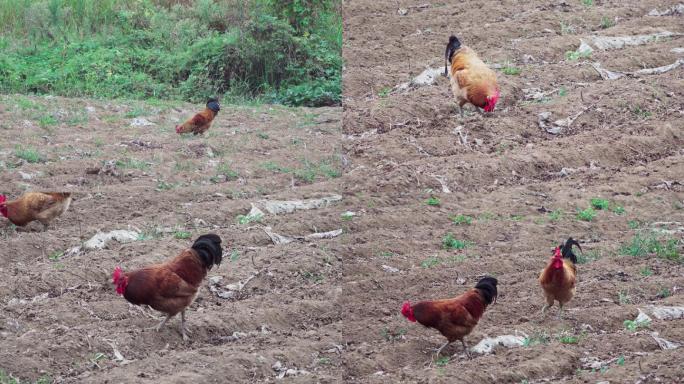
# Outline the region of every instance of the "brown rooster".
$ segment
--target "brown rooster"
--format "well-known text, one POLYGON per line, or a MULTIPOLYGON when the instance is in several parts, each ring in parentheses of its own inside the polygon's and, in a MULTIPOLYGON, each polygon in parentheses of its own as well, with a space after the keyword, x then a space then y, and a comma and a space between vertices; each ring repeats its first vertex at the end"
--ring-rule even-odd
POLYGON ((445 76, 451 74, 450 81, 452 91, 459 106, 461 116, 463 116, 463 105, 467 103, 474 105, 477 109, 481 108, 488 112, 493 112, 500 96, 500 92, 495 73, 482 61, 472 49, 466 46, 462 46, 458 38, 452 35, 447 45, 445 55, 445 76))
POLYGON ((544 293, 547 302, 542 309, 542 314, 544 314, 546 309, 552 306, 557 300, 559 304, 559 319, 562 319, 563 306, 572 299, 575 293, 576 275, 576 266, 577 260, 576 256, 572 251, 572 246, 575 245, 581 250, 580 244, 572 238, 568 238, 565 244, 560 244, 554 251, 554 255, 547 266, 540 272, 539 281, 544 293))
POLYGON ((126 300, 135 305, 148 305, 154 309, 166 314, 166 318, 155 328, 158 332, 169 319, 181 312, 181 333, 184 340, 188 339, 186 332, 190 333, 185 324, 185 310, 195 301, 200 285, 213 265, 220 265, 222 258, 221 238, 214 234, 207 234, 199 237, 190 248, 183 251, 173 259, 167 262, 124 273, 120 267, 116 267, 112 276, 112 281, 116 286, 116 292, 124 296, 126 300))
POLYGON ((426 327, 437 329, 448 341, 437 350, 436 355, 438 356, 442 349, 456 340, 461 340, 466 353, 471 356, 463 337, 469 335, 479 321, 488 305, 495 301, 497 296, 497 280, 492 277, 485 277, 479 281, 475 287, 455 298, 440 300, 422 301, 412 305, 407 301, 403 304, 401 312, 411 322, 417 322, 426 327))
POLYGON ((176 133, 180 134, 192 132, 195 135, 202 134, 209 129, 213 121, 213 120, 220 110, 220 105, 217 99, 211 98, 206 102, 206 107, 203 111, 198 113, 181 125, 176 126, 176 133))
POLYGON ((7 201, 6 195, 0 195, 0 213, 15 225, 21 227, 33 221, 38 221, 42 223, 46 231, 49 223, 59 216, 66 212, 72 202, 71 193, 65 192, 27 192, 15 200, 7 201))

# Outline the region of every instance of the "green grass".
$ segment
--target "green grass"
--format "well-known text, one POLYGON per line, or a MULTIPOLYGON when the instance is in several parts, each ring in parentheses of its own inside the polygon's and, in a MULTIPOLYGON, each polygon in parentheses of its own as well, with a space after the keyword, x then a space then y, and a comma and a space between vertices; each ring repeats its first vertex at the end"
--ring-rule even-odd
POLYGON ((261 214, 257 214, 253 215, 238 215, 236 218, 238 224, 243 225, 248 224, 254 222, 261 222, 263 215, 261 214))
POLYGON ((457 250, 464 249, 470 246, 471 244, 464 240, 460 240, 455 238, 453 234, 449 233, 443 237, 442 242, 442 247, 447 250, 457 250))
POLYGON ((433 267, 441 264, 441 259, 435 256, 431 256, 421 262, 421 267, 425 269, 431 268, 433 267))
POLYGON ((571 335, 565 335, 558 338, 559 342, 563 344, 578 344, 580 339, 580 337, 579 336, 571 335))
POLYGON ((582 4, 589 7, 594 5, 594 0, 581 0, 582 4))
POLYGON ((671 291, 667 288, 661 288, 657 294, 658 298, 663 299, 668 297, 672 295, 671 291))
POLYGON ((379 91, 378 95, 380 98, 384 98, 388 97, 391 91, 391 88, 387 87, 385 87, 379 91))
POLYGON ((345 212, 341 214, 341 216, 342 220, 347 221, 351 221, 355 215, 351 212, 345 212))
POLYGON ((576 216, 578 220, 590 222, 595 218, 597 214, 595 210, 591 207, 588 207, 587 209, 581 210, 578 209, 577 214, 576 216))
POLYGON ((608 200, 600 198, 592 198, 590 201, 591 207, 598 210, 604 210, 609 208, 610 204, 608 200))
POLYGON ((50 115, 47 115, 40 117, 38 121, 40 127, 44 128, 49 126, 58 124, 59 122, 56 118, 50 115))
POLYGON ((62 251, 56 251, 52 253, 51 253, 48 258, 52 261, 58 261, 64 254, 64 252, 62 251))
MULTIPOLYGON (((14 377, 1 368, 0 371, 0 384, 23 384, 30 383, 27 381, 22 381, 19 379, 14 377)), ((34 384, 50 384, 54 381, 49 375, 43 375, 34 382, 34 384)))
POLYGON ((653 275, 653 271, 649 266, 645 266, 640 269, 640 274, 645 277, 649 277, 649 276, 653 275))
POLYGON ((638 233, 628 242, 622 245, 619 250, 620 255, 636 257, 645 257, 651 255, 655 255, 656 257, 679 262, 682 260, 678 248, 678 243, 677 239, 667 236, 660 237, 655 232, 646 235, 638 233))
POLYGON ((180 231, 175 231, 173 236, 177 239, 190 239, 191 237, 191 233, 186 231, 182 231, 178 230, 180 231))
POLYGON ((567 96, 568 93, 567 88, 566 88, 563 86, 561 86, 558 91, 558 96, 563 97, 567 96))
POLYGON ((267 101, 291 105, 339 105, 341 100, 342 38, 341 6, 337 0, 312 1, 308 0, 279 1, 275 0, 216 1, 142 0, 0 0, 0 93, 51 94, 73 97, 188 100, 204 103, 209 95, 223 95, 223 102, 267 101))
POLYGON ((15 148, 15 156, 29 163, 39 163, 44 161, 42 156, 35 148, 31 147, 24 147, 17 145, 15 148))
POLYGON ((554 221, 552 222, 558 221, 562 218, 564 214, 562 210, 560 209, 555 209, 547 214, 550 221, 554 221))
POLYGON ((591 56, 591 52, 586 52, 570 51, 566 51, 565 54, 565 59, 568 61, 576 61, 580 59, 586 58, 590 58, 591 56))
POLYGON ((607 29, 612 27, 615 25, 615 21, 608 17, 604 16, 601 18, 601 22, 600 25, 601 29, 607 29))
POLYGON ((469 225, 473 222, 473 217, 467 215, 459 214, 460 215, 455 215, 451 217, 450 218, 453 223, 457 225, 462 225, 460 224, 469 225))
POLYGON ((623 305, 630 304, 632 300, 631 301, 631 296, 629 296, 628 292, 624 291, 619 291, 618 294, 618 301, 620 305, 623 305))
POLYGON ((231 251, 230 258, 231 259, 229 259, 231 263, 235 262, 240 259, 240 254, 238 250, 236 249, 232 249, 231 251))
POLYGON ((640 118, 645 119, 646 119, 652 116, 652 112, 649 111, 645 109, 641 106, 634 106, 631 111, 634 115, 640 118))
POLYGON ((636 331, 637 329, 644 328, 649 328, 651 322, 647 320, 645 321, 624 320, 623 324, 626 329, 630 331, 636 331))
POLYGON ((502 73, 506 74, 507 75, 516 76, 521 74, 522 70, 521 68, 515 66, 508 62, 507 61, 502 69, 502 73))
POLYGON ((614 205, 611 209, 613 213, 614 213, 617 215, 622 215, 626 213, 625 208, 622 206, 618 205, 614 205))
POLYGON ((123 160, 118 160, 114 163, 118 168, 129 169, 147 170, 150 168, 150 164, 144 161, 132 158, 128 158, 123 160))
POLYGON ((577 264, 586 264, 600 259, 601 257, 601 252, 598 250, 588 250, 584 252, 580 252, 576 254, 577 258, 577 264))
POLYGON ((450 361, 450 357, 448 356, 441 356, 435 361, 435 365, 438 367, 443 367, 447 365, 450 361))
POLYGON ((425 203, 430 206, 439 206, 441 203, 439 198, 434 196, 432 196, 426 200, 425 203))
POLYGON ((540 332, 536 332, 530 336, 526 337, 523 341, 523 347, 529 347, 542 344, 547 344, 552 338, 544 331, 540 332))

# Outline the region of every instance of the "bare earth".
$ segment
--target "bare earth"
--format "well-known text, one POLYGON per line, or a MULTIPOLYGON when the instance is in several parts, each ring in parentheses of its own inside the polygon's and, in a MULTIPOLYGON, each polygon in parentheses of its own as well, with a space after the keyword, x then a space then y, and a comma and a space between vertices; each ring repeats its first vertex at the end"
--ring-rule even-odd
POLYGON ((74 383, 133 382, 272 382, 286 368, 310 373, 290 372, 293 382, 306 382, 311 377, 330 378, 340 362, 338 345, 343 341, 337 324, 341 317, 333 303, 340 293, 341 249, 337 240, 321 240, 274 246, 262 228, 267 225, 281 235, 300 236, 343 228, 342 207, 334 205, 316 210, 264 216, 262 221, 239 225, 235 216, 248 214, 251 203, 263 199, 298 199, 331 195, 339 189, 341 158, 340 108, 293 109, 276 106, 250 107, 224 106, 205 138, 177 136, 173 126, 203 107, 195 105, 158 105, 40 97, 0 96, 1 127, 0 182, 3 192, 13 197, 25 190, 72 190, 76 197, 71 209, 44 233, 39 223, 30 225, 29 231, 16 232, 3 217, 0 223, 2 246, 0 293, 0 367, 12 376, 34 380, 46 375, 58 382, 74 383), (208 232, 218 233, 224 240, 224 262, 209 273, 209 277, 223 276, 221 286, 243 281, 260 271, 235 298, 223 299, 210 292, 208 280, 188 312, 191 340, 184 344, 178 331, 180 319, 172 319, 160 333, 143 329, 154 326, 161 317, 155 311, 132 306, 115 293, 110 276, 116 264, 127 270, 174 257, 198 236, 208 232), (73 255, 61 254, 98 233, 119 229, 140 230, 140 240, 124 244, 113 241, 104 249, 73 255), (14 143, 35 148, 46 161, 35 165, 18 159, 14 143), (129 126, 136 119, 144 119, 155 125, 129 126), (86 174, 88 168, 102 168, 102 174, 86 174), (101 166, 114 159, 113 171, 101 166), (117 360, 114 347, 126 361, 117 360), (21 171, 32 179, 22 180, 21 171), (272 368, 279 361, 282 369, 272 368))
POLYGON ((682 67, 663 74, 603 81, 589 63, 596 61, 609 70, 626 72, 671 64, 683 57, 670 49, 684 47, 684 38, 676 36, 615 50, 595 51, 589 59, 566 60, 565 54, 593 35, 615 36, 684 31, 682 16, 644 16, 677 3, 664 1, 628 2, 532 1, 523 8, 515 1, 447 2, 399 1, 406 14, 399 15, 396 0, 353 0, 344 4, 345 39, 344 110, 224 106, 206 137, 178 137, 172 127, 202 106, 0 95, 0 187, 12 197, 26 190, 68 189, 76 193, 72 208, 47 231, 18 231, 1 220, 0 297, 0 366, 7 374, 33 381, 45 375, 59 383, 314 382, 398 383, 681 382, 682 349, 661 350, 651 333, 684 345, 684 320, 655 320, 647 327, 628 331, 623 324, 651 305, 684 306, 684 265, 649 253, 638 258, 620 254, 636 235, 674 241, 681 254, 684 222, 684 84, 682 67), (207 280, 188 313, 192 341, 182 342, 175 318, 159 334, 149 329, 161 318, 153 311, 131 306, 114 292, 109 276, 116 265, 130 269, 173 257, 201 233, 216 232, 224 238, 224 263, 208 276, 222 276, 221 287, 253 278, 233 299, 218 298, 207 280), (407 321, 399 313, 402 301, 452 297, 470 288, 486 273, 499 278, 499 297, 467 340, 471 347, 485 337, 524 335, 527 345, 466 358, 460 345, 449 346, 430 367, 432 351, 444 341, 438 333, 407 321), (468 106, 465 118, 458 115, 445 78, 439 76, 433 85, 392 91, 427 68, 443 66, 444 44, 453 32, 496 68, 503 96, 493 114, 481 117, 468 106), (581 241, 587 261, 578 265, 578 293, 558 322, 555 308, 541 317, 542 296, 536 279, 551 255, 552 247, 570 235, 581 241), (339 193, 343 200, 323 208, 276 215, 266 214, 260 222, 238 223, 256 201, 316 198, 339 193), (64 252, 97 234, 117 229, 140 231, 139 240, 71 255, 64 252), (274 245, 264 230, 267 225, 280 235, 297 236, 343 229, 339 238, 274 245), (550 122, 567 117, 585 111, 558 135, 540 129, 537 114, 550 111, 550 122), (612 202, 591 221, 578 221, 576 212, 598 196, 612 202), (444 250, 441 242, 448 232, 469 245, 464 250, 444 250), (26 149, 38 151, 42 162, 31 163, 17 156, 26 149), (537 101, 524 96, 533 87, 545 95, 537 101), (454 215, 471 216, 471 224, 451 222, 454 215), (599 28, 603 16, 618 23, 606 29, 599 28), (518 75, 503 73, 505 65, 521 69, 518 75), (438 207, 425 204, 431 196, 440 200, 438 207), (130 126, 142 118, 154 125, 130 126))
POLYGON ((684 320, 653 320, 650 327, 629 331, 622 324, 650 305, 683 306, 684 265, 648 254, 642 257, 619 256, 619 249, 637 234, 645 236, 660 227, 659 236, 677 241, 677 250, 681 255, 684 226, 684 72, 681 67, 663 74, 603 81, 589 63, 596 61, 609 70, 626 72, 672 64, 683 57, 670 49, 684 46, 684 38, 677 36, 616 50, 595 51, 590 59, 566 60, 564 52, 577 50, 580 38, 648 34, 664 31, 684 33, 683 16, 645 16, 654 8, 663 11, 678 1, 594 1, 591 7, 576 1, 512 1, 449 2, 361 0, 347 2, 344 11, 345 32, 344 115, 345 146, 353 162, 343 181, 350 205, 362 213, 352 221, 344 265, 343 297, 346 379, 364 383, 525 383, 548 382, 592 383, 681 382, 684 378, 682 349, 662 351, 651 336, 653 330, 669 341, 684 343, 684 320), (446 340, 436 332, 405 320, 399 312, 403 301, 452 297, 472 287, 483 274, 494 274, 499 280, 499 297, 467 340, 471 346, 487 336, 527 334, 527 347, 497 349, 493 354, 467 360, 460 345, 449 346, 442 355, 451 357, 429 365, 432 351, 446 340), (394 87, 417 76, 427 67, 443 69, 445 43, 453 32, 496 69, 503 95, 494 114, 482 117, 468 105, 465 119, 458 115, 446 78, 439 76, 434 85, 393 92, 394 87), (556 319, 557 306, 545 318, 539 313, 544 301, 536 278, 551 256, 552 247, 569 236, 579 239, 587 257, 599 259, 578 265, 577 295, 567 308, 563 322, 556 319), (538 126, 538 113, 549 111, 553 122, 586 110, 561 134, 549 134, 538 126), (600 197, 625 210, 599 210, 592 222, 576 220, 576 210, 588 208, 590 199, 600 197), (446 251, 440 246, 446 233, 473 244, 465 250, 446 251), (530 87, 547 94, 540 102, 524 97, 530 87), (471 224, 454 224, 449 217, 461 214, 473 217, 471 224), (618 23, 606 29, 599 28, 603 16, 618 23), (520 69, 518 76, 502 72, 505 65, 520 69), (439 207, 425 204, 430 195, 440 199, 439 207), (563 344, 562 336, 578 336, 578 342, 563 344), (439 177, 452 193, 444 193, 439 177), (592 370, 590 361, 604 362, 592 370))

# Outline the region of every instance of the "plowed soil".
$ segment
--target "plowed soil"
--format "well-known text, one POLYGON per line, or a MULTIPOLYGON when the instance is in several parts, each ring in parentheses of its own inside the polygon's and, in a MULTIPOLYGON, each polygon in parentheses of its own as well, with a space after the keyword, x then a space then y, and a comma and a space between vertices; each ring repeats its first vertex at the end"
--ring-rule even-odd
POLYGON ((683 15, 646 16, 652 9, 665 10, 678 2, 658 1, 520 1, 448 2, 361 0, 345 3, 345 55, 343 128, 352 163, 343 183, 350 200, 346 202, 362 213, 352 221, 348 254, 344 258, 344 324, 346 376, 349 381, 368 383, 525 383, 548 382, 590 383, 681 382, 684 377, 682 350, 660 350, 651 333, 680 344, 684 341, 684 320, 653 320, 649 326, 628 331, 624 324, 650 305, 677 306, 684 304, 684 265, 633 245, 634 238, 655 237, 676 247, 673 258, 682 253, 684 180, 684 84, 682 67, 662 74, 603 81, 590 64, 597 61, 606 69, 626 72, 672 64, 683 56, 670 50, 684 45, 681 35, 615 50, 595 50, 591 57, 566 58, 566 52, 577 50, 581 38, 647 34, 665 31, 684 33, 683 15), (466 340, 471 347, 483 338, 509 334, 526 336, 525 345, 467 359, 460 344, 450 346, 430 365, 433 351, 446 340, 437 332, 407 321, 400 315, 401 302, 452 297, 470 288, 486 273, 499 278, 499 297, 466 340), (432 85, 399 90, 394 87, 409 81, 429 67, 443 69, 445 44, 453 33, 496 70, 503 95, 494 113, 482 116, 467 105, 464 118, 459 115, 446 78, 440 75, 432 85), (585 253, 578 268, 577 293, 559 322, 556 306, 543 317, 540 312, 544 300, 537 279, 556 245, 571 236, 579 240, 585 253), (551 122, 581 112, 570 127, 552 135, 538 126, 538 113, 551 112, 551 122), (578 220, 577 211, 588 208, 592 198, 602 198, 611 203, 590 221, 578 220), (447 250, 441 245, 447 233, 468 245, 463 250, 447 250), (524 97, 533 87, 546 94, 539 101, 524 97), (427 205, 429 197, 437 198, 440 205, 427 205), (639 256, 624 255, 634 249, 639 256))

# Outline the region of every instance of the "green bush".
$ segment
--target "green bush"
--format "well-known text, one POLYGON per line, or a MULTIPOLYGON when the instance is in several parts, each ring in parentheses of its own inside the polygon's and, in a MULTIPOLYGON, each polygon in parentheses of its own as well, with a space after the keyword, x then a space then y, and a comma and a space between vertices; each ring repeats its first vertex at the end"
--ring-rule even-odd
POLYGON ((342 32, 339 0, 309 1, 316 4, 312 9, 300 9, 307 1, 235 0, 200 0, 190 3, 167 0, 54 0, 31 1, 0 0, 0 67, 0 92, 11 93, 55 94, 67 96, 90 96, 102 98, 135 98, 182 99, 203 103, 210 95, 225 95, 229 100, 258 99, 292 105, 322 106, 340 104, 342 63, 341 54, 342 32))

